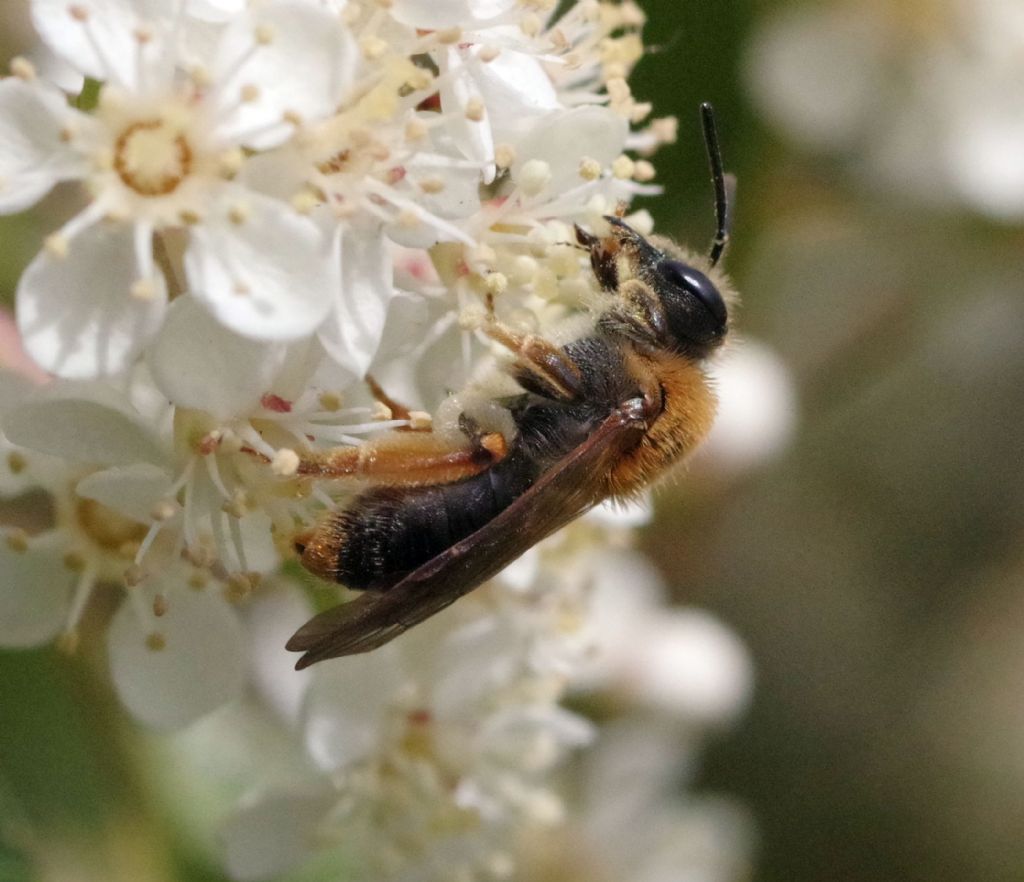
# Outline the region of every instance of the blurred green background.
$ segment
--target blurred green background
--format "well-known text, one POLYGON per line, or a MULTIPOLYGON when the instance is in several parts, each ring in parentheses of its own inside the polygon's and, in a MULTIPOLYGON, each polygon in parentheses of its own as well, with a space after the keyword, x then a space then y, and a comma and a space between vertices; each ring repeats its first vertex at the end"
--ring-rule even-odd
MULTIPOLYGON (((956 134, 929 138, 941 100, 915 101, 916 61, 964 38, 963 9, 950 0, 856 4, 645 0, 649 54, 633 79, 634 94, 680 119, 680 141, 654 158, 666 196, 647 202, 660 230, 702 249, 713 231, 711 197, 697 119, 699 101, 716 104, 726 162, 740 180, 734 236, 726 264, 743 296, 740 331, 773 347, 791 370, 800 406, 796 434, 786 451, 768 462, 733 471, 698 466, 673 495, 660 497, 660 516, 643 540, 682 602, 708 607, 739 633, 753 654, 758 676, 753 707, 741 723, 710 746, 697 784, 744 799, 760 826, 757 882, 908 880, 994 882, 1024 879, 1024 445, 1020 437, 1024 400, 1024 237, 1019 221, 986 219, 985 207, 945 186, 939 154, 957 147, 956 134), (786 65, 787 39, 766 50, 765 34, 804 15, 812 41, 834 12, 869 29, 826 53, 792 46, 812 93, 802 98, 813 138, 786 116, 771 64, 786 65), (867 70, 858 113, 831 121, 867 70), (892 127, 918 120, 921 148, 892 127), (890 137, 909 149, 881 151, 890 137)), ((83 665, 48 652, 0 653, 0 805, 9 847, 0 854, 0 880, 30 878, 20 854, 18 812, 54 838, 52 878, 213 879, 217 873, 173 841, 174 825, 148 823, 162 811, 146 802, 122 716, 102 712, 110 702, 83 665), (101 875, 80 862, 91 853, 101 875)), ((46 221, 0 218, 0 296, 9 304, 18 272, 38 246, 46 221)), ((25 45, 14 15, 0 41, 0 55, 10 56, 25 45)), ((971 44, 955 55, 966 73, 985 64, 984 45, 971 44)), ((1024 96, 1024 60, 1016 87, 1024 96)))

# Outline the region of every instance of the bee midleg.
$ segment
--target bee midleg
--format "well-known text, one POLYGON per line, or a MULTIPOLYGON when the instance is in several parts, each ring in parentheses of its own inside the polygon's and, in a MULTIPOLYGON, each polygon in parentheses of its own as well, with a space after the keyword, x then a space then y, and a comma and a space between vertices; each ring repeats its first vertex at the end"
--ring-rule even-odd
POLYGON ((562 348, 538 335, 519 333, 499 321, 490 308, 486 322, 481 329, 487 336, 509 349, 516 357, 515 376, 528 389, 549 398, 571 401, 579 399, 582 395, 582 378, 578 367, 562 348))
POLYGON ((447 483, 477 474, 502 459, 507 451, 506 440, 498 433, 484 433, 472 437, 469 448, 453 448, 450 443, 431 433, 400 434, 393 433, 357 446, 344 446, 322 451, 301 452, 297 474, 325 478, 354 477, 372 479, 386 485, 414 485, 447 483))

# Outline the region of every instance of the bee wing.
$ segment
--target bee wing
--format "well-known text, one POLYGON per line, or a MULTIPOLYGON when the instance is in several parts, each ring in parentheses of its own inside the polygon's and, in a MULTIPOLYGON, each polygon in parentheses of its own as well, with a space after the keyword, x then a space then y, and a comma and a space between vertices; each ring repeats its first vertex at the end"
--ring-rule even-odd
POLYGON ((328 658, 361 653, 375 649, 438 612, 494 575, 538 542, 604 499, 604 477, 622 454, 639 441, 645 430, 642 401, 634 399, 618 407, 585 442, 564 457, 510 506, 484 526, 427 562, 383 593, 368 593, 317 615, 299 629, 287 643, 287 649, 305 653, 296 664, 297 670, 328 658))

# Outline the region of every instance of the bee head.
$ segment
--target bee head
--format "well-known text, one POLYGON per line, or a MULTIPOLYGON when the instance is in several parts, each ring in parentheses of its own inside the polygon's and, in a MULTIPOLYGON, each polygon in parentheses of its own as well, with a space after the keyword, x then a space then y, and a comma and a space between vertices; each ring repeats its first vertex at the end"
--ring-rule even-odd
POLYGON ((703 358, 722 342, 728 329, 728 310, 719 283, 712 276, 715 272, 706 259, 688 257, 669 243, 658 241, 658 247, 617 217, 608 216, 612 245, 606 246, 594 239, 598 265, 603 260, 610 262, 615 288, 623 304, 604 324, 642 343, 679 350, 697 358, 703 358), (614 254, 613 259, 605 258, 604 254, 614 254), (698 262, 708 269, 698 268, 698 262))
POLYGON ((679 259, 663 255, 660 259, 646 270, 647 281, 661 305, 666 319, 668 336, 680 348, 698 357, 703 357, 720 344, 726 335, 728 323, 728 313, 725 301, 716 283, 699 269, 679 259))

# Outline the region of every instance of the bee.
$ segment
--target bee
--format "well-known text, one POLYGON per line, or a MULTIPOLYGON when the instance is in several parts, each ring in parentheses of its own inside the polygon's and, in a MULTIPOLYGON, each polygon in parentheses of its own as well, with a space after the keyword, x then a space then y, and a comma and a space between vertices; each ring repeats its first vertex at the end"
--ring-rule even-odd
POLYGON ((319 577, 365 593, 313 617, 289 639, 287 649, 304 653, 295 667, 375 649, 443 609, 496 574, 531 547, 602 501, 630 499, 696 448, 711 427, 717 403, 704 364, 727 336, 732 291, 717 265, 729 239, 732 178, 724 174, 712 107, 701 105, 701 120, 715 194, 716 232, 707 257, 693 255, 664 240, 644 237, 619 217, 607 216, 608 233, 597 236, 577 226, 574 233, 607 300, 588 334, 561 346, 535 335, 520 334, 490 317, 483 330, 515 356, 506 368, 522 392, 499 401, 510 417, 515 433, 486 432, 465 412, 459 422, 470 443, 454 450, 430 434, 395 433, 359 448, 339 448, 301 462, 300 473, 327 477, 355 475, 376 481, 342 510, 331 514, 295 543, 304 567, 319 577))

